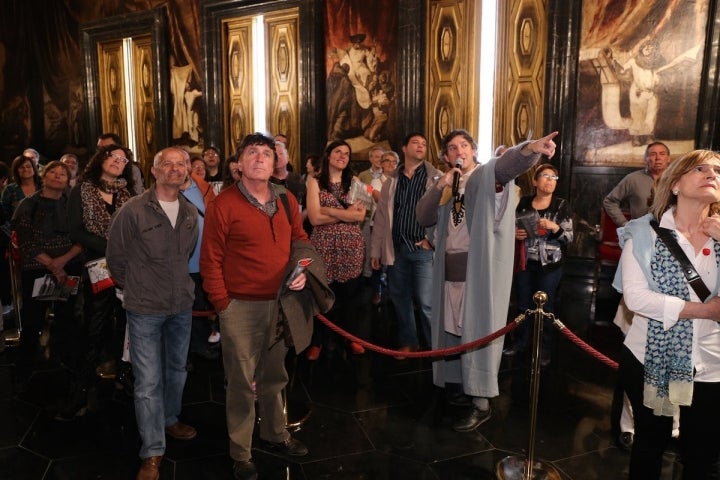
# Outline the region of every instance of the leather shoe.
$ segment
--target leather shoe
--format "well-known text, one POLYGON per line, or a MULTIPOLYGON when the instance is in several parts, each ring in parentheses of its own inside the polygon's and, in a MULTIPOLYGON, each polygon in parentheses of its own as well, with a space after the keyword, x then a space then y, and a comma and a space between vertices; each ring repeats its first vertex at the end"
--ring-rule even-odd
POLYGON ((168 436, 177 440, 190 440, 196 437, 197 433, 196 429, 191 426, 178 422, 173 425, 165 427, 165 431, 168 436))
POLYGON ((302 443, 298 440, 290 436, 286 441, 282 442, 273 442, 265 441, 266 444, 273 450, 284 455, 295 456, 304 456, 308 454, 308 448, 302 443))
POLYGON ((256 480, 258 476, 256 466, 252 460, 248 460, 246 461, 235 461, 233 465, 233 475, 236 480, 256 480))
POLYGON ((626 452, 630 452, 632 448, 634 438, 632 432, 623 432, 618 436, 616 444, 622 450, 626 452))
POLYGON ((115 386, 116 390, 123 390, 127 396, 132 398, 134 394, 134 377, 131 366, 129 362, 120 361, 118 365, 117 374, 115 382, 115 386))
POLYGON ((524 350, 524 347, 522 346, 518 343, 513 343, 502 351, 503 356, 511 357, 516 355, 524 350))
POLYGON ((486 410, 481 410, 475 406, 472 406, 468 414, 459 419, 452 427, 456 432, 467 432, 472 431, 491 418, 491 407, 486 410))
POLYGON ((102 379, 116 379, 117 368, 115 360, 109 360, 102 363, 96 367, 96 375, 102 379))
POLYGON ((163 457, 161 456, 154 456, 144 459, 143 461, 137 475, 136 480, 157 480, 160 478, 159 467, 163 457))

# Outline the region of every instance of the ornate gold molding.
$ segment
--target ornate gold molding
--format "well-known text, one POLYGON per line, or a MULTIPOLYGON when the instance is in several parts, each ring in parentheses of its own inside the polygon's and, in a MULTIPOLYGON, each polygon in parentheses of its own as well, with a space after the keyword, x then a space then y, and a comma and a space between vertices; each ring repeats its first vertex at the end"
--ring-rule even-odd
MULTIPOLYGON (((465 128, 474 136, 478 129, 480 76, 479 72, 481 8, 481 0, 430 0, 428 6, 427 37, 427 125, 429 145, 429 159, 436 160, 441 138, 452 129, 465 128)), ((547 19, 546 2, 541 0, 509 0, 498 4, 495 92, 494 101, 494 143, 511 145, 525 139, 530 132, 536 135, 543 131, 543 103, 545 79, 545 53, 547 49, 547 19)))
POLYGON ((157 138, 154 133, 156 120, 155 103, 156 88, 152 73, 152 53, 151 34, 133 37, 133 77, 135 97, 136 143, 136 156, 146 179, 150 178, 149 170, 155 153, 159 150, 157 138))
MULTIPOLYGON (((225 142, 224 149, 228 158, 234 152, 244 136, 252 131, 254 114, 253 89, 253 77, 247 73, 252 71, 252 17, 242 17, 223 21, 223 54, 222 76, 225 101, 223 107, 223 127, 225 142)), ((208 122, 213 122, 212 112, 208 112, 208 122)))
POLYGON ((125 124, 127 116, 125 104, 125 80, 123 70, 124 58, 121 39, 115 39, 109 41, 98 43, 98 68, 101 115, 101 127, 104 132, 114 132, 120 135, 124 142, 128 142, 125 136, 126 129, 125 124))
POLYGON ((427 113, 428 159, 436 163, 441 140, 450 131, 457 128, 465 128, 472 133, 478 129, 478 100, 480 79, 475 73, 479 67, 479 37, 480 11, 478 2, 471 0, 450 1, 446 0, 430 0, 428 8, 427 37, 427 113))
MULTIPOLYGON (((544 133, 544 123, 545 71, 547 44, 547 17, 546 2, 539 0, 510 0, 506 2, 499 2, 498 15, 496 77, 493 136, 495 145, 514 145, 524 140, 530 135, 537 138, 544 133)), ((531 193, 531 174, 526 174, 517 181, 524 193, 531 193)))
POLYGON ((296 171, 300 171, 299 144, 299 83, 298 79, 299 61, 299 8, 293 8, 274 12, 265 15, 266 43, 266 53, 268 61, 268 81, 267 89, 268 97, 266 121, 269 131, 273 134, 284 133, 289 141, 287 145, 289 160, 296 171))

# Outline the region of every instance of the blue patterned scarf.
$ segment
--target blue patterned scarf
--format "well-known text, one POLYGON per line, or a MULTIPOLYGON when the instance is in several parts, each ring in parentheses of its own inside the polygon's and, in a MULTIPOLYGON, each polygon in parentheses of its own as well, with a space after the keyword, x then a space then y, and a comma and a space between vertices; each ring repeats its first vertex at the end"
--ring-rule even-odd
MULTIPOLYGON (((644 405, 652 409, 655 415, 672 416, 679 410, 679 405, 691 405, 693 389, 693 368, 692 359, 693 321, 684 319, 680 320, 668 330, 664 330, 662 321, 650 319, 648 323, 647 340, 644 364, 644 405)), ((651 270, 653 279, 661 293, 689 300, 689 287, 680 265, 660 238, 656 238, 654 255, 651 260, 651 270)), ((714 250, 716 261, 720 260, 720 243, 714 241, 714 250)), ((672 234, 677 238, 677 234, 673 230, 672 234)))

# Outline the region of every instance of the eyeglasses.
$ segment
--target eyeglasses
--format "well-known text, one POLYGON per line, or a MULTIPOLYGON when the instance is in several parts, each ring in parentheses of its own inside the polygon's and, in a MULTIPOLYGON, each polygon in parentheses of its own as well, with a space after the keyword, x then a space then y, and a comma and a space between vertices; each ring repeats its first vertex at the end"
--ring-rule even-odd
POLYGON ((541 173, 543 174, 540 174, 540 177, 555 181, 559 180, 559 177, 556 175, 549 174, 545 173, 541 173))
POLYGON ((380 162, 383 163, 397 163, 397 160, 391 159, 384 159, 380 162))
POLYGON ((692 168, 694 169, 690 170, 703 175, 707 175, 714 174, 715 178, 720 178, 720 165, 702 164, 692 168))
POLYGON ((114 153, 110 153, 110 157, 111 157, 116 160, 123 164, 123 165, 128 163, 129 161, 129 159, 125 157, 114 153))

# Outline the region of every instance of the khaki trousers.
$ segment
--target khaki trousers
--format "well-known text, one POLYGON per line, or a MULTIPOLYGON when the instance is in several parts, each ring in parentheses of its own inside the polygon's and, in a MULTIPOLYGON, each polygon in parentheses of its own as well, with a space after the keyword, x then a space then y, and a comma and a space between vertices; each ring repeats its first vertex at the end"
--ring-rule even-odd
POLYGON ((288 439, 282 392, 289 380, 284 364, 287 348, 282 340, 276 341, 276 327, 278 315, 278 304, 277 300, 261 301, 246 301, 233 299, 226 310, 219 313, 223 362, 227 380, 226 401, 227 426, 230 440, 229 454, 235 461, 248 461, 251 457, 252 439, 256 416, 260 417, 260 438, 272 442, 282 442, 288 439), (258 412, 255 411, 255 400, 252 388, 253 379, 256 385, 258 412))

